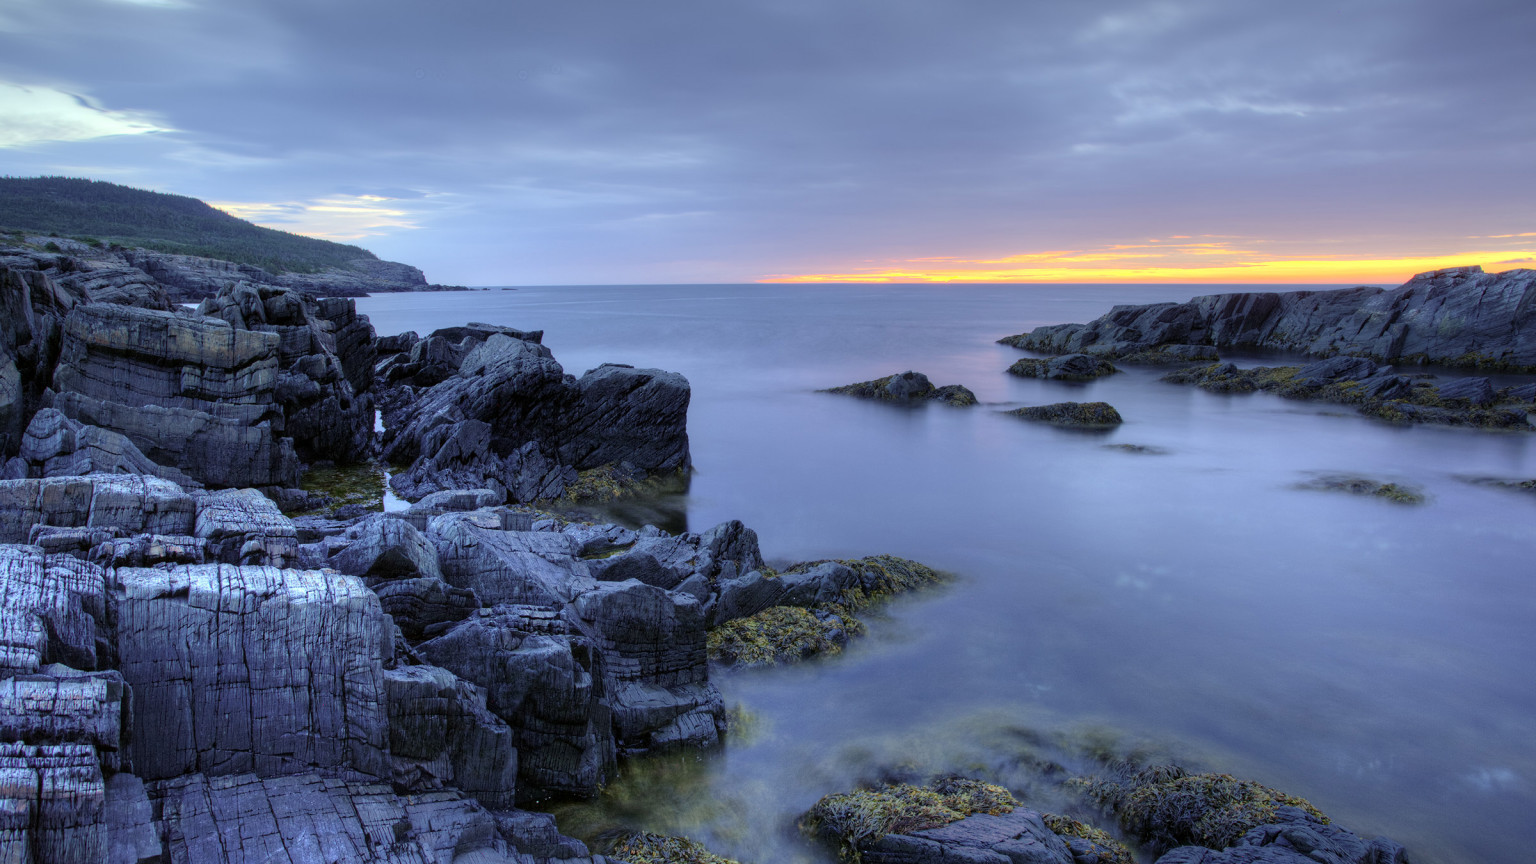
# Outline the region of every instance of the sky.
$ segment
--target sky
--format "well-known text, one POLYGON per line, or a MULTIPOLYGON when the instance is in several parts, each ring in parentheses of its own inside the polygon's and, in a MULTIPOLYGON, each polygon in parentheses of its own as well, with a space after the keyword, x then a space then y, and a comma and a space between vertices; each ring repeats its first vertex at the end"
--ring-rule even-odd
POLYGON ((792 281, 1303 282, 1395 284, 1420 271, 1473 263, 1495 272, 1536 263, 1536 2, 1514 0, 368 0, 0 0, 0 174, 84 176, 199 198, 261 225, 355 243, 449 284, 496 285, 792 281))

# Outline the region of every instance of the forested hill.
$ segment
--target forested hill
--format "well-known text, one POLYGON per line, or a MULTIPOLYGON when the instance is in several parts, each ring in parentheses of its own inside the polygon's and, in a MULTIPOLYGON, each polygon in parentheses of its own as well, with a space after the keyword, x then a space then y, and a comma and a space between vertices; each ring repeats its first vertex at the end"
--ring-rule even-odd
POLYGON ((96 244, 118 244, 255 265, 276 273, 285 272, 313 273, 327 267, 347 268, 356 259, 376 259, 365 249, 258 226, 215 209, 198 199, 137 189, 107 182, 61 177, 22 178, 0 177, 0 232, 57 235, 96 244))

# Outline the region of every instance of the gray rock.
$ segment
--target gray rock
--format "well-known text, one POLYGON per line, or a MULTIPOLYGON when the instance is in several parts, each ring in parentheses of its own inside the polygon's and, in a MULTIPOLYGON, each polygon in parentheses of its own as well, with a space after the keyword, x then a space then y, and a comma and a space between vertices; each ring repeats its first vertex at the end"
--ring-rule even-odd
POLYGON ((1299 368, 1295 376, 1295 383, 1300 386, 1318 387, 1335 382, 1367 379, 1378 374, 1380 370, 1377 364, 1367 359, 1356 357, 1333 357, 1307 364, 1299 368))
POLYGON ((889 402, 906 403, 935 400, 958 406, 976 405, 975 395, 962 385, 948 385, 936 388, 924 374, 912 370, 881 378, 827 389, 821 391, 889 402))
POLYGON ((436 637, 481 608, 481 603, 473 591, 454 587, 439 578, 423 577, 385 582, 374 587, 383 610, 395 621, 405 638, 413 642, 436 637))
POLYGON ((534 801, 553 793, 592 795, 614 768, 615 754, 610 708, 603 698, 603 680, 598 653, 590 640, 556 618, 544 618, 536 624, 520 616, 512 606, 466 620, 443 635, 417 646, 418 653, 427 661, 485 689, 488 708, 512 727, 518 753, 519 801, 534 801))
POLYGON ((517 756, 511 728, 487 710, 485 693, 444 669, 430 666, 410 666, 387 671, 383 677, 388 704, 390 757, 396 782, 409 777, 413 786, 451 785, 491 809, 512 808, 516 799, 517 756))
POLYGON ((470 511, 499 505, 505 502, 506 498, 505 494, 489 489, 474 488, 445 490, 428 494, 410 506, 409 512, 436 515, 446 512, 470 511))
POLYGON ((695 599, 633 581, 606 585, 577 597, 571 608, 602 653, 602 670, 609 695, 618 747, 628 750, 643 751, 683 745, 706 746, 718 743, 725 726, 723 700, 709 680, 705 620, 699 605, 695 599))
POLYGON ((1242 836, 1235 845, 1219 851, 1198 846, 1183 846, 1168 851, 1157 859, 1157 864, 1316 864, 1321 861, 1330 864, 1407 864, 1408 856, 1403 847, 1387 838, 1378 837, 1368 841, 1337 825, 1324 823, 1299 808, 1283 806, 1276 809, 1276 822, 1254 828, 1242 836))
POLYGON ((52 744, 81 744, 92 748, 103 771, 113 773, 129 769, 122 758, 128 730, 124 728, 123 706, 128 694, 122 677, 117 671, 83 672, 56 664, 44 668, 39 674, 21 675, 0 681, 0 742, 35 745, 52 744))
POLYGON ((944 826, 902 834, 886 834, 861 850, 861 860, 870 864, 1075 864, 1066 842, 1047 828, 1038 812, 1022 807, 1002 815, 976 814, 944 826))
POLYGON ((70 309, 85 299, 81 293, 60 285, 37 268, 36 262, 28 261, 21 267, 0 263, 0 458, 9 458, 17 453, 24 429, 39 407, 44 391, 51 381, 61 342, 61 322, 70 309))
POLYGON ((0 481, 0 542, 18 543, 28 541, 34 525, 115 529, 131 533, 192 534, 195 505, 192 498, 174 483, 154 477, 127 475, 92 475, 85 477, 64 477, 0 481))
POLYGON ((433 519, 428 533, 437 549, 444 580, 455 587, 471 590, 487 605, 510 603, 558 607, 570 602, 578 592, 597 586, 589 574, 588 563, 575 557, 579 548, 572 538, 561 533, 501 531, 499 517, 490 525, 477 524, 474 514, 449 514, 433 519))
POLYGON ((131 747, 133 766, 144 779, 161 779, 196 772, 218 775, 254 772, 266 776, 324 769, 345 776, 385 776, 387 731, 383 684, 386 621, 376 596, 354 577, 340 574, 224 565, 204 565, 156 569, 125 568, 115 571, 118 615, 116 645, 122 675, 132 689, 133 729, 156 731, 136 738, 131 747))
POLYGON ((441 579, 437 551, 429 540, 409 522, 388 514, 378 514, 367 518, 347 530, 346 538, 351 543, 332 558, 330 565, 341 572, 371 579, 402 579, 420 576, 441 579))
POLYGON ((227 489, 199 494, 196 499, 196 520, 193 535, 206 541, 208 556, 215 561, 231 564, 268 565, 281 568, 289 566, 296 559, 298 548, 297 532, 291 520, 280 512, 272 501, 255 489, 227 489))
POLYGON ((1492 404, 1496 399, 1496 393, 1487 377, 1472 377, 1452 380, 1438 385, 1436 394, 1443 400, 1464 400, 1471 405, 1480 407, 1492 404))
POLYGON ((133 774, 119 773, 107 779, 105 785, 106 807, 105 817, 109 851, 106 864, 150 864, 161 861, 162 846, 154 825, 153 810, 142 780, 133 774))
POLYGON ((106 787, 93 747, 81 744, 35 745, 9 743, 0 745, 0 776, 6 779, 0 790, 0 846, 13 860, 41 864, 75 864, 81 862, 106 860, 109 839, 106 818, 106 787))
POLYGON ((186 488, 195 488, 202 485, 176 467, 159 465, 148 458, 124 435, 74 421, 55 409, 43 408, 34 415, 23 436, 19 457, 29 463, 28 477, 80 476, 97 473, 112 474, 144 474, 162 477, 186 488))
POLYGON ((355 862, 443 864, 523 864, 500 835, 496 818, 478 803, 452 791, 397 796, 386 784, 341 781, 314 773, 261 779, 253 775, 209 776, 194 774, 155 784, 151 792, 161 802, 162 818, 157 825, 164 833, 171 861, 204 864, 310 864, 314 862, 355 862))
POLYGON ((101 568, 65 555, 46 555, 37 547, 0 545, 0 677, 38 673, 45 664, 58 662, 77 669, 91 670, 98 667, 98 641, 102 640, 107 619, 104 578, 101 568))
POLYGON ((722 580, 719 585, 717 601, 711 612, 711 625, 717 625, 741 618, 749 617, 765 609, 778 605, 785 592, 785 586, 778 580, 765 577, 763 573, 755 570, 735 579, 722 580))

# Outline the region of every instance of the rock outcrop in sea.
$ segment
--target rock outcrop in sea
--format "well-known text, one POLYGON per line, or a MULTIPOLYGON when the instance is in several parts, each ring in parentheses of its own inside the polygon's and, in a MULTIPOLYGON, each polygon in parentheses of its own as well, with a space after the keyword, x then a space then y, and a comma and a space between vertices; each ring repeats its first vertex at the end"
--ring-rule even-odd
MULTIPOLYGON (((1516 371, 1536 371, 1536 270, 1518 269, 1492 275, 1475 266, 1426 272, 1391 290, 1364 287, 1342 290, 1238 293, 1201 296, 1184 303, 1162 303, 1139 306, 1123 305, 1090 323, 1051 325, 999 340, 1014 347, 1051 354, 1088 353, 1111 359, 1182 346, 1273 349, 1302 352, 1319 357, 1342 355, 1368 358, 1384 363, 1428 363, 1516 371)), ((1213 359, 1190 355, 1189 360, 1213 359)))
POLYGON ((962 385, 955 384, 936 387, 923 373, 907 371, 877 379, 831 388, 821 391, 895 403, 916 403, 929 400, 938 401, 958 407, 966 407, 978 404, 974 393, 962 385))

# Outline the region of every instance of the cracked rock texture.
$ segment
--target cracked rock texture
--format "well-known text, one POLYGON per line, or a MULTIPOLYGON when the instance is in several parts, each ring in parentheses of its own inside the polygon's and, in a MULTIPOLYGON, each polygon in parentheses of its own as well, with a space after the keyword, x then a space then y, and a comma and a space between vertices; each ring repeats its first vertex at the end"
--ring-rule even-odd
POLYGON ((122 675, 133 690, 133 728, 156 732, 136 739, 130 751, 138 774, 148 780, 193 773, 276 775, 325 768, 346 775, 386 776, 387 727, 382 666, 386 644, 385 621, 376 596, 354 577, 333 573, 210 564, 157 569, 120 568, 114 575, 118 611, 117 648, 122 675))
POLYGON ((105 640, 106 602, 102 569, 66 555, 46 555, 37 547, 0 545, 0 634, 0 677, 35 674, 47 663, 62 663, 77 669, 97 669, 98 643, 105 640))

